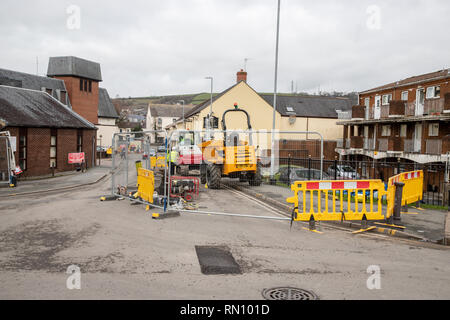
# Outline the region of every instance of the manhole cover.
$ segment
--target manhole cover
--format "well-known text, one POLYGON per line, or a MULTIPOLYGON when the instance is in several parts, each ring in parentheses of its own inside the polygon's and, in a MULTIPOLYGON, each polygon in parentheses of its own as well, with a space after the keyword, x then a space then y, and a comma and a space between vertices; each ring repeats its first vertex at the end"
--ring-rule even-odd
POLYGON ((262 295, 267 300, 319 300, 319 297, 315 293, 303 289, 288 287, 280 287, 276 288, 272 288, 263 290, 262 295))

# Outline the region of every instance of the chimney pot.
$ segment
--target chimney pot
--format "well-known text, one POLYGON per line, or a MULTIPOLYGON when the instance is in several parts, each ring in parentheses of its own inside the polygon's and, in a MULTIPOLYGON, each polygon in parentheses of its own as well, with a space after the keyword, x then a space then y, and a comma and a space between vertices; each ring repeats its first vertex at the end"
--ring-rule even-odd
POLYGON ((237 73, 237 82, 239 83, 241 81, 247 82, 247 72, 246 72, 242 69, 238 72, 237 73))

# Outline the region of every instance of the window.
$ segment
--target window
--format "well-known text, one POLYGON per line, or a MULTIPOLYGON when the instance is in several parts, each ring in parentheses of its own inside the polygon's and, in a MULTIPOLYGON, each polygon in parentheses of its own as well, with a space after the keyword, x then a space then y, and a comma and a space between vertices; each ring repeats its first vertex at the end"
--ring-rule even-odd
POLYGON ((92 82, 93 81, 89 80, 88 85, 88 91, 91 92, 92 92, 92 82))
POLYGON ((392 99, 392 94, 385 94, 387 95, 383 95, 382 98, 382 105, 388 105, 389 103, 392 99))
MULTIPOLYGON (((217 117, 213 116, 211 119, 211 128, 215 129, 218 128, 218 124, 219 122, 217 117)), ((203 120, 203 128, 207 128, 207 117, 204 117, 203 120)))
POLYGON ((82 152, 82 143, 83 139, 82 135, 82 131, 80 128, 77 132, 77 152, 82 152))
POLYGON ((67 105, 67 98, 66 93, 67 95, 66 91, 61 91, 60 94, 60 102, 64 104, 65 105, 67 105))
POLYGON ((407 137, 407 124, 402 124, 400 127, 400 137, 407 137))
POLYGON ((84 91, 86 91, 87 93, 88 89, 88 80, 84 80, 84 91))
POLYGON ((57 129, 51 129, 50 138, 50 168, 56 168, 57 166, 57 129))
POLYGON ((80 91, 83 91, 83 79, 80 79, 80 83, 79 88, 80 86, 80 91))
POLYGON ((430 99, 439 98, 440 96, 440 86, 435 86, 431 87, 428 87, 426 90, 426 99, 430 99))
POLYGON ((429 130, 428 134, 430 137, 434 136, 438 136, 439 134, 439 123, 430 123, 429 126, 429 130))
POLYGON ((293 107, 287 106, 286 109, 288 112, 294 112, 294 111, 293 107))
POLYGON ((54 94, 53 93, 53 90, 49 88, 46 88, 46 92, 50 95, 54 94))
POLYGON ((404 101, 408 101, 408 91, 403 91, 401 94, 401 100, 404 101))
POLYGON ((381 135, 384 136, 390 136, 391 134, 391 126, 389 125, 384 125, 383 124, 382 129, 381 135))

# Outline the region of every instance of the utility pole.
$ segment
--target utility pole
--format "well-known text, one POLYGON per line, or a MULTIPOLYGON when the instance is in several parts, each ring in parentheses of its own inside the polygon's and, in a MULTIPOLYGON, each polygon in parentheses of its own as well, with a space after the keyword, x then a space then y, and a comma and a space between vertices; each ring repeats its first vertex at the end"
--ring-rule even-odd
POLYGON ((277 84, 278 62, 278 55, 279 39, 280 5, 280 1, 282 0, 278 0, 277 17, 276 43, 275 61, 275 65, 274 88, 273 111, 273 118, 271 146, 271 168, 270 172, 271 180, 273 180, 275 172, 275 156, 274 152, 275 146, 275 139, 274 135, 276 124, 276 110, 277 104, 276 106, 277 90, 277 84))

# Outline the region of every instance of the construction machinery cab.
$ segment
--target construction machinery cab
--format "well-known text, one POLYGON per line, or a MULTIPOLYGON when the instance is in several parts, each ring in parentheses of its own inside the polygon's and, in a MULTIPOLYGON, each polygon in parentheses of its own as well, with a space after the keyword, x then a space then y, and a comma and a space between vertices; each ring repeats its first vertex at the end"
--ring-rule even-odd
POLYGON ((237 178, 241 181, 248 181, 250 185, 257 186, 261 184, 262 180, 260 170, 260 166, 256 154, 256 150, 253 145, 252 134, 252 128, 249 115, 246 110, 240 109, 236 103, 233 109, 229 109, 224 112, 221 120, 223 132, 223 140, 210 140, 202 143, 201 145, 206 167, 201 173, 202 177, 202 182, 206 181, 211 189, 220 189, 220 181, 221 177, 237 178), (226 115, 235 112, 241 112, 245 114, 247 119, 247 126, 249 138, 248 141, 240 139, 239 133, 235 131, 227 132, 226 115))

